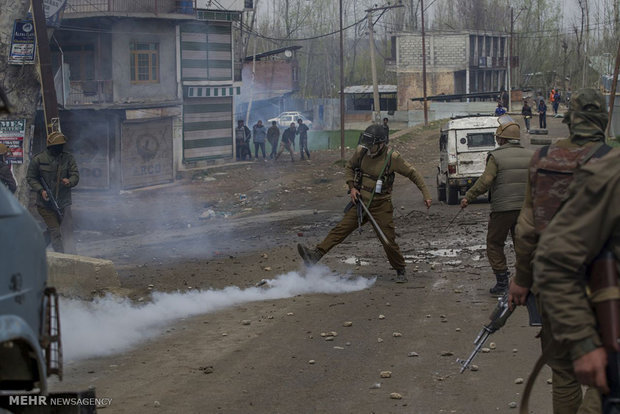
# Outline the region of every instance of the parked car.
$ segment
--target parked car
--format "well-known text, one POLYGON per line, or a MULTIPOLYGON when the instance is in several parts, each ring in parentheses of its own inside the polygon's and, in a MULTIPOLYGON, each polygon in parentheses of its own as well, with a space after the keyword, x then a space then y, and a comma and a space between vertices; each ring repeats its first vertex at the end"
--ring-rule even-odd
POLYGON ((453 205, 459 203, 459 194, 464 195, 467 191, 484 172, 488 152, 497 147, 494 133, 499 125, 497 116, 469 116, 467 117, 453 117, 440 131, 439 145, 440 157, 437 175, 437 184, 438 200, 453 205))
POLYGON ((311 129, 312 127, 312 122, 305 117, 299 112, 295 111, 289 111, 287 112, 283 112, 276 117, 272 118, 267 121, 267 126, 271 126, 272 121, 276 121, 280 128, 288 128, 293 121, 297 125, 297 120, 301 118, 306 125, 311 129))

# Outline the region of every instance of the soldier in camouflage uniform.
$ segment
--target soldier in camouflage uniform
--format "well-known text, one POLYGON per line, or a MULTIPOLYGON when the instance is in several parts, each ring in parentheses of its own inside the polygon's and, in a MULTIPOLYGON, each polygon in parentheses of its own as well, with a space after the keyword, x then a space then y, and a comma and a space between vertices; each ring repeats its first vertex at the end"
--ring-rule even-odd
MULTIPOLYGON (((65 239, 63 242, 63 232, 69 233, 73 230, 67 227, 65 221, 71 221, 70 207, 72 202, 71 197, 71 188, 76 186, 79 181, 79 173, 73 155, 62 150, 67 141, 65 136, 59 132, 52 132, 47 139, 47 149, 33 157, 27 170, 27 181, 32 190, 37 193, 37 210, 47 226, 47 232, 46 236, 50 238, 53 249, 57 252, 65 252, 73 249, 65 239), (59 217, 50 204, 50 199, 41 182, 41 177, 45 180, 50 189, 54 192, 54 196, 61 210, 63 218, 59 217)), ((64 236, 72 237, 71 233, 64 236)))
POLYGON ((12 193, 15 193, 17 186, 13 175, 11 171, 10 166, 5 160, 5 158, 9 152, 8 147, 4 144, 0 143, 0 182, 4 184, 12 193))
POLYGON ((620 191, 620 149, 615 149, 596 162, 587 164, 575 173, 575 178, 569 189, 570 199, 563 205, 540 238, 534 261, 534 287, 539 293, 541 301, 544 305, 553 337, 568 353, 577 380, 582 384, 595 387, 605 393, 609 391, 605 371, 607 355, 597 331, 596 320, 584 288, 585 276, 583 272, 606 245, 615 256, 617 266, 620 273, 620 191))
POLYGON ((515 227, 523 201, 527 176, 527 167, 533 151, 525 149, 520 143, 520 126, 505 114, 500 119, 500 125, 497 129, 495 134, 499 147, 489 152, 485 170, 482 175, 461 201, 461 207, 465 208, 480 195, 488 191, 491 208, 487 236, 487 257, 496 278, 496 284, 490 288, 490 293, 496 295, 502 295, 507 291, 509 274, 504 249, 505 242, 510 232, 514 242, 514 235, 515 227))
MULTIPOLYGON (((509 290, 509 303, 524 305, 533 281, 532 263, 540 235, 544 233, 546 227, 566 197, 575 169, 586 161, 593 165, 611 148, 604 145, 605 131, 608 121, 608 115, 604 98, 599 92, 593 89, 584 89, 575 94, 569 105, 569 111, 565 114, 563 122, 569 125, 570 137, 540 149, 533 156, 530 165, 524 204, 519 217, 516 230, 518 242, 515 247, 516 255, 516 276, 511 282, 509 290)), ((538 300, 543 324, 541 335, 541 342, 543 349, 554 349, 548 361, 553 373, 553 405, 555 414, 594 413, 600 412, 600 399, 597 391, 589 388, 583 396, 581 388, 574 375, 568 350, 553 342, 549 322, 549 315, 544 300, 538 300)))
MULTIPOLYGON (((383 247, 390 263, 397 273, 396 282, 403 283, 407 281, 405 274, 405 261, 395 240, 395 227, 393 221, 393 209, 391 195, 395 173, 405 176, 415 183, 422 193, 426 207, 431 208, 431 197, 422 177, 411 164, 404 160, 398 152, 391 150, 386 144, 387 138, 384 127, 380 125, 371 125, 366 129, 361 138, 362 145, 358 146, 352 157, 347 163, 345 169, 345 177, 350 190, 351 203, 364 202, 388 240, 387 244, 382 241, 383 247), (378 179, 382 180, 381 188, 377 188, 378 179), (360 195, 362 200, 357 200, 360 195)), ((352 232, 358 227, 357 210, 351 207, 345 214, 341 222, 334 227, 322 242, 312 249, 299 244, 298 250, 305 263, 309 265, 318 262, 327 252, 340 243, 352 232)), ((368 219, 365 215, 362 223, 366 223, 368 219)))

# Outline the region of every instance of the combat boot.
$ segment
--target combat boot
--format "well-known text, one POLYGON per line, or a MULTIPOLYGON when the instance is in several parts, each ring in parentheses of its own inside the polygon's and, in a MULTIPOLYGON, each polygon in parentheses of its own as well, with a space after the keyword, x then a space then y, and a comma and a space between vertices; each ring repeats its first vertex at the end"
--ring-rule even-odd
POLYGON ((496 281, 496 285, 489 289, 491 294, 496 295, 502 295, 506 293, 508 289, 508 283, 509 271, 495 273, 496 281))
POLYGON ((405 274, 405 269, 401 269, 397 270, 397 275, 395 281, 397 283, 404 283, 408 282, 408 280, 405 274))
POLYGON ((316 249, 309 249, 301 244, 297 245, 298 252, 301 257, 306 265, 308 266, 312 265, 316 263, 321 259, 324 254, 320 250, 316 249))

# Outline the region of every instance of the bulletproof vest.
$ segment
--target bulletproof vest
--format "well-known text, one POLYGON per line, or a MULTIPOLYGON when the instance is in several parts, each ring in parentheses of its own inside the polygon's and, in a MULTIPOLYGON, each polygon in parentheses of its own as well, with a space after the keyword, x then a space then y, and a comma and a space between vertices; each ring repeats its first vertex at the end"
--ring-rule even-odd
POLYGON ((594 145, 572 146, 568 147, 553 145, 543 147, 533 155, 529 168, 529 172, 535 229, 539 234, 545 229, 568 195, 568 188, 573 180, 573 173, 576 168, 589 161, 594 162, 612 149, 608 145, 594 145))
POLYGON ((387 194, 391 193, 395 177, 394 171, 390 171, 393 150, 386 147, 384 156, 375 158, 365 157, 366 153, 365 151, 360 159, 359 173, 360 177, 360 189, 371 193, 375 190, 376 182, 380 177, 383 182, 381 192, 378 194, 387 194), (380 174, 384 164, 385 164, 385 168, 381 177, 377 176, 380 174))
POLYGON ((493 155, 498 167, 497 175, 489 191, 489 196, 491 203, 491 211, 496 212, 520 210, 523 204, 527 179, 528 166, 532 155, 532 151, 525 149, 519 144, 514 144, 508 143, 490 152, 488 156, 493 155))

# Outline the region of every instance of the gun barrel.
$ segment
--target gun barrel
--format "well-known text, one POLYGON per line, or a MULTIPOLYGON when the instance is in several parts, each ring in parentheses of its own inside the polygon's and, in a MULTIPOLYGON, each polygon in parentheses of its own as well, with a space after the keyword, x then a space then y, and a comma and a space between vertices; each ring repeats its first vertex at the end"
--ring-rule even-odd
POLYGON ((469 366, 475 357, 479 352, 483 345, 489 337, 490 333, 485 327, 481 331, 475 341, 476 346, 472 352, 466 360, 456 359, 461 365, 460 373, 462 374, 469 366))

